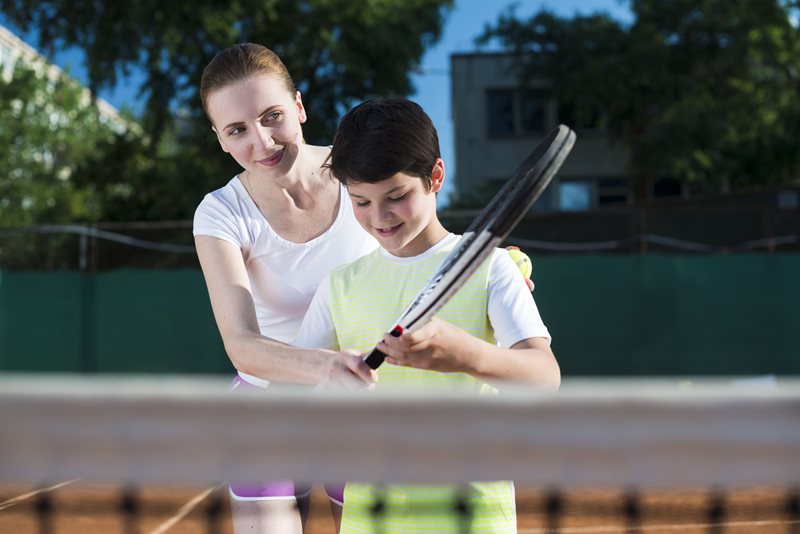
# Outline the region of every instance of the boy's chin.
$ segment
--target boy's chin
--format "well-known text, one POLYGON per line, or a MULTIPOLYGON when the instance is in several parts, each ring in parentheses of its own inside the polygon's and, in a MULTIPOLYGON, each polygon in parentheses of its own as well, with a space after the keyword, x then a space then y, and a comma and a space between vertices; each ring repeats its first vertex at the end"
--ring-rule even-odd
POLYGON ((379 237, 375 236, 380 246, 386 251, 395 256, 401 257, 408 255, 405 251, 406 247, 405 245, 398 247, 397 240, 389 239, 382 239, 379 237))

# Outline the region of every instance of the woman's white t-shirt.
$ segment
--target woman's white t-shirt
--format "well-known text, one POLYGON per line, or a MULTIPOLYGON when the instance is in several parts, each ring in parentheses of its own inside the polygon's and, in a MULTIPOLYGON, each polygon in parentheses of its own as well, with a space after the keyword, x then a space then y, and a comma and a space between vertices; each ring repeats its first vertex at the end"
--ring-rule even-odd
MULTIPOLYGON (((262 335, 289 344, 294 338, 315 292, 323 278, 336 266, 350 262, 374 250, 379 245, 356 221, 347 191, 340 184, 339 211, 331 227, 321 235, 305 243, 296 243, 285 240, 272 229, 237 176, 223 187, 206 195, 195 212, 192 234, 210 236, 225 240, 240 248, 249 279, 259 327, 262 335)), ((267 381, 239 372, 241 378, 254 385, 267 386, 267 381)))

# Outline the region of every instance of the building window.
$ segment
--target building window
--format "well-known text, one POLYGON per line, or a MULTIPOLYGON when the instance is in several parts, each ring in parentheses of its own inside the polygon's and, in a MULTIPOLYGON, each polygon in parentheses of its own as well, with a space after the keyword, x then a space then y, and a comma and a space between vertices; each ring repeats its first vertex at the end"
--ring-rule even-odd
POLYGON ((683 189, 682 182, 673 178, 659 178, 653 182, 653 197, 657 198, 670 197, 680 197, 683 193, 683 189))
POLYGON ((559 185, 559 211, 585 211, 591 209, 592 205, 592 184, 588 181, 562 181, 559 185))
POLYGON ((12 48, 7 44, 3 42, 0 42, 0 73, 5 79, 10 79, 12 75, 15 61, 12 48))
POLYGON ((622 205, 629 203, 630 186, 627 178, 617 178, 602 178, 597 180, 597 203, 599 206, 622 205))
POLYGON ((514 120, 513 91, 509 90, 488 90, 487 95, 488 137, 511 137, 514 133, 514 120))
POLYGON ((547 95, 544 91, 538 90, 528 90, 519 95, 520 107, 521 108, 520 119, 521 133, 525 134, 538 133, 545 131, 546 127, 546 115, 547 95))
POLYGON ((488 89, 486 93, 487 125, 487 133, 489 138, 497 138, 532 135, 544 132, 547 127, 547 119, 546 114, 549 92, 544 90, 532 89, 525 90, 519 89, 488 89))

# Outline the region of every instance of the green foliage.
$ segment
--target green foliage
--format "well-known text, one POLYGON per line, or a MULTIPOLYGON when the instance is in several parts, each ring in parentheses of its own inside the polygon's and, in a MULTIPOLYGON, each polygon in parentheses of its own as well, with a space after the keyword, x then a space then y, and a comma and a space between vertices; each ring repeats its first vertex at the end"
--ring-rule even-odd
MULTIPOLYGON (((42 202, 73 207, 59 214, 38 211, 25 219, 9 213, 12 224, 45 223, 66 220, 155 220, 191 218, 204 193, 221 186, 238 170, 234 162, 218 148, 204 116, 197 93, 202 70, 218 50, 239 42, 258 42, 271 48, 282 57, 300 90, 310 119, 304 126, 305 139, 312 143, 330 143, 339 117, 356 102, 375 94, 408 94, 413 91, 409 76, 427 48, 439 38, 444 18, 454 0, 251 0, 172 2, 141 0, 133 2, 76 2, 72 0, 0 0, 0 8, 9 22, 20 28, 37 28, 45 54, 72 45, 85 51, 91 90, 114 86, 123 74, 144 73, 139 95, 147 103, 137 120, 146 134, 146 140, 129 132, 97 138, 76 127, 62 133, 76 150, 84 151, 69 164, 79 168, 61 200, 52 189, 42 188, 54 173, 33 181, 15 179, 13 187, 39 196, 42 202)), ((56 134, 44 129, 37 135, 19 133, 29 146, 47 146, 56 134)), ((13 164, 14 173, 27 172, 18 157, 13 164)), ((3 135, 10 135, 14 128, 3 128, 3 135)))
POLYGON ((453 0, 253 0, 173 2, 158 0, 139 0, 135 2, 76 2, 72 0, 0 0, 0 8, 18 27, 38 27, 41 42, 49 44, 51 51, 63 45, 76 46, 86 51, 92 89, 113 86, 119 75, 135 68, 144 70, 146 79, 140 89, 147 102, 144 127, 156 142, 168 128, 172 109, 185 105, 197 114, 200 108, 196 95, 202 69, 218 50, 236 43, 248 41, 267 45, 282 57, 304 95, 310 117, 305 136, 311 142, 329 143, 341 111, 370 94, 408 94, 412 90, 409 74, 419 62, 426 48, 439 38, 444 14, 453 6, 453 0))
POLYGON ((104 121, 87 91, 76 82, 63 74, 51 79, 45 65, 25 65, 18 61, 10 81, 0 76, 0 227, 34 224, 42 221, 53 222, 94 221, 101 214, 93 187, 84 187, 76 184, 76 171, 82 162, 93 156, 95 146, 109 141, 114 135, 112 126, 104 121))
MULTIPOLYGON (((151 147, 131 133, 116 136, 99 145, 94 154, 83 162, 77 175, 82 185, 96 188, 98 196, 103 200, 102 221, 178 220, 190 218, 204 194, 220 186, 237 172, 236 164, 228 155, 221 151, 207 124, 196 125, 186 137, 179 136, 174 129, 182 121, 171 121, 156 147, 151 147)), ((199 121, 188 120, 193 125, 199 121)))
POLYGON ((572 126, 580 126, 599 116, 599 123, 626 141, 632 152, 633 174, 640 183, 665 175, 699 185, 751 185, 800 181, 800 153, 795 146, 800 134, 800 32, 797 27, 797 3, 783 3, 778 0, 630 0, 634 21, 629 27, 602 14, 563 19, 543 10, 527 20, 516 19, 513 9, 503 14, 480 38, 479 43, 498 42, 508 50, 520 54, 519 70, 524 80, 542 72, 551 77, 561 107, 571 110, 572 126))

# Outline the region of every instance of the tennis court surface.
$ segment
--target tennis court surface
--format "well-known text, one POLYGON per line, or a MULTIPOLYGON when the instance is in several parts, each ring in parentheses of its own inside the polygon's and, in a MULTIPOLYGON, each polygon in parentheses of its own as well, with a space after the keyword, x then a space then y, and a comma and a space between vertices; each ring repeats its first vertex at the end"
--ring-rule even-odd
MULTIPOLYGON (((566 380, 558 394, 510 389, 496 397, 477 397, 462 393, 335 393, 277 390, 261 395, 227 393, 225 379, 204 378, 8 375, 0 377, 0 533, 232 533, 225 481, 294 478, 300 480, 361 480, 378 482, 453 483, 466 489, 454 493, 455 532, 471 532, 469 488, 461 483, 471 480, 512 479, 516 481, 518 526, 520 534, 658 532, 800 533, 800 382, 791 379, 763 381, 705 380, 566 380)), ((324 494, 319 486, 314 490, 308 533, 333 534, 333 527, 324 494)), ((374 533, 384 532, 392 511, 376 497, 374 533)))

